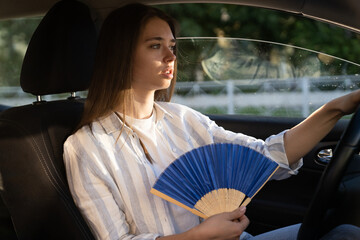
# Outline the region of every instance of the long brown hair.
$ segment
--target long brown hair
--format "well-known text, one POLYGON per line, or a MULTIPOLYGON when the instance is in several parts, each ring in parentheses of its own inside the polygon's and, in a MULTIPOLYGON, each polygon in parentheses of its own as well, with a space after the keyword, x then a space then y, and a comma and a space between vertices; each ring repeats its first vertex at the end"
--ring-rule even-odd
MULTIPOLYGON (((117 109, 121 103, 122 108, 121 112, 125 115, 133 106, 131 85, 133 66, 133 62, 136 45, 142 29, 150 18, 157 17, 167 22, 173 34, 174 38, 176 37, 175 25, 175 21, 170 17, 160 10, 146 5, 136 3, 127 5, 111 12, 105 20, 101 28, 98 41, 93 74, 86 101, 83 115, 78 128, 88 124, 99 118, 107 116, 117 109)), ((159 101, 170 101, 176 80, 176 61, 175 63, 174 76, 168 89, 159 90, 155 92, 154 100, 159 101)))

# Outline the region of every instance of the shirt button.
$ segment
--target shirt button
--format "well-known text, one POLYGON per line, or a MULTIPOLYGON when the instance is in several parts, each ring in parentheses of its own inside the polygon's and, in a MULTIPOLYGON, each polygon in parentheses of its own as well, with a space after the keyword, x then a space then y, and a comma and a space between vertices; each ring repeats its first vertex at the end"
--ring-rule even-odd
POLYGON ((174 152, 177 152, 177 149, 176 148, 172 148, 173 153, 174 152))

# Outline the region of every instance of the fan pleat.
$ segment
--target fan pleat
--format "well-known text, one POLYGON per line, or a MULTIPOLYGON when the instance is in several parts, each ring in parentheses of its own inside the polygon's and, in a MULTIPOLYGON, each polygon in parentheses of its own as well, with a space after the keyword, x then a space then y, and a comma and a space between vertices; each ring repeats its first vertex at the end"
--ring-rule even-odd
POLYGON ((175 174, 170 176, 167 175, 169 174, 164 174, 163 177, 163 181, 159 182, 158 183, 158 187, 159 189, 163 189, 163 193, 180 202, 191 208, 194 206, 194 202, 195 202, 203 195, 196 195, 190 185, 186 184, 183 184, 182 180, 183 181, 188 181, 184 178, 179 177, 178 180, 174 179, 173 176, 177 176, 175 174))

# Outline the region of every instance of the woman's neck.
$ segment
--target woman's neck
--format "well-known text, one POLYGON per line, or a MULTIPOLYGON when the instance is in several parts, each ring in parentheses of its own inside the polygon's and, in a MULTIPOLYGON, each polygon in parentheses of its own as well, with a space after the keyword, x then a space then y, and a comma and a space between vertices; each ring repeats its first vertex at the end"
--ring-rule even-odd
POLYGON ((141 94, 134 92, 134 96, 133 100, 134 102, 134 106, 133 104, 134 109, 130 115, 130 117, 132 117, 138 119, 145 119, 151 117, 153 109, 154 101, 154 92, 141 93, 141 94))
POLYGON ((153 106, 154 102, 153 100, 150 104, 149 102, 144 103, 134 102, 134 107, 135 109, 131 117, 137 119, 146 119, 150 117, 151 117, 153 110, 153 106))

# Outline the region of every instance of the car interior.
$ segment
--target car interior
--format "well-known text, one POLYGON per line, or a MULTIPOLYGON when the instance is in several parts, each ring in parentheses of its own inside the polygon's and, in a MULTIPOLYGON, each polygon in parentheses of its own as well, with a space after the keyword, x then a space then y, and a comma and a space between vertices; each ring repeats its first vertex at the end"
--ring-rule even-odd
MULTIPOLYGON (((0 235, 0 239, 95 239, 76 206, 68 188, 63 161, 63 144, 67 137, 72 134, 80 119, 84 104, 84 98, 78 97, 75 93, 87 89, 91 78, 97 38, 97 32, 102 18, 112 9, 120 6, 118 1, 94 1, 57 0, 45 1, 38 8, 31 8, 31 1, 21 1, 24 5, 16 6, 15 1, 8 0, 1 3, 8 7, 0 7, 0 16, 4 18, 15 16, 17 12, 29 15, 43 14, 44 16, 32 37, 24 58, 19 81, 24 92, 34 94, 34 102, 28 105, 13 107, 0 104, 0 192, 2 201, 0 205, 0 223, 3 228, 12 229, 10 233, 0 235), (68 97, 62 100, 50 101, 43 100, 42 96, 69 92, 68 97), (98 15, 94 15, 95 9, 98 15)), ((247 209, 247 215, 251 221, 248 231, 254 234, 293 224, 304 222, 299 240, 312 239, 319 233, 323 233, 341 223, 349 223, 360 226, 360 164, 359 160, 360 126, 360 114, 356 113, 351 120, 347 119, 340 120, 331 132, 310 152, 304 158, 304 165, 298 175, 283 181, 271 181, 262 189, 247 209), (318 163, 318 153, 325 149, 335 150, 330 168, 318 163)), ((260 0, 254 1, 240 0, 223 2, 275 9, 289 12, 335 24, 360 33, 360 6, 356 0, 343 1, 307 0, 288 1, 282 0, 270 1, 260 0)), ((209 115, 217 124, 229 130, 246 134, 262 139, 292 127, 304 118, 257 117, 233 115, 209 115)), ((195 1, 141 1, 152 4, 178 2, 197 2, 195 1)))
MULTIPOLYGON (((19 239, 92 239, 90 231, 75 206, 68 189, 66 181, 62 155, 62 146, 65 139, 73 130, 82 113, 83 101, 71 94, 66 100, 50 102, 39 99, 31 105, 12 108, 2 113, 1 122, 1 152, 6 152, 1 161, 3 194, 2 198, 11 216, 12 221, 19 239)), ((22 67, 21 78, 21 85, 24 91, 36 96, 60 93, 76 92, 88 88, 95 51, 96 41, 96 31, 88 7, 78 1, 61 1, 53 6, 45 16, 33 35, 22 67)))

